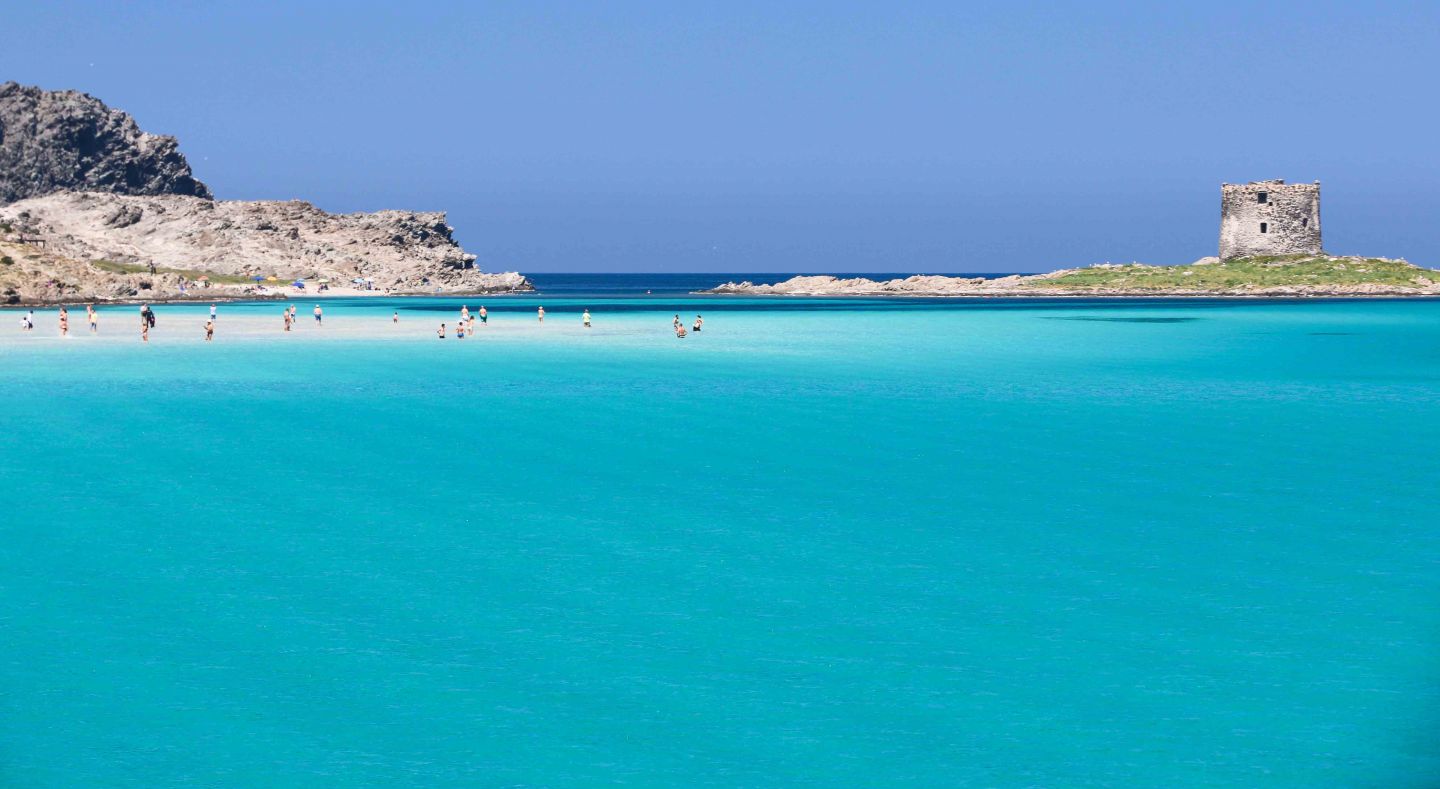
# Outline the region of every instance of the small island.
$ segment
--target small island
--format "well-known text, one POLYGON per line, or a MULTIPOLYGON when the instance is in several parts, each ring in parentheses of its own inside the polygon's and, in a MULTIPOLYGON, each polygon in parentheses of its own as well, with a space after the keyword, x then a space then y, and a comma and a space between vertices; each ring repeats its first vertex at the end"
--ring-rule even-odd
POLYGON ((724 295, 999 297, 1365 297, 1440 296, 1440 272, 1399 260, 1360 257, 1292 255, 1242 257, 1225 260, 1209 258, 1185 265, 1104 264, 1035 275, 1016 275, 994 278, 923 275, 885 281, 827 276, 798 276, 776 284, 726 283, 702 293, 724 295))
POLYGON ((1440 271, 1417 266, 1402 259, 1329 255, 1322 250, 1318 184, 1288 184, 1279 179, 1240 184, 1222 184, 1220 255, 1183 265, 1104 264, 1040 274, 999 277, 915 276, 884 281, 828 276, 798 276, 776 284, 726 283, 701 293, 727 295, 1000 297, 1383 297, 1440 296, 1440 271))

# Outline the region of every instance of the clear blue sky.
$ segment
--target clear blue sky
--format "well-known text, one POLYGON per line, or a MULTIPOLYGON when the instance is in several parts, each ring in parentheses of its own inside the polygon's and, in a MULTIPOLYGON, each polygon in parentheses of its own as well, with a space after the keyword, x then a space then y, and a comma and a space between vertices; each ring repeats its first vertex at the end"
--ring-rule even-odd
POLYGON ((408 208, 447 211, 460 239, 490 269, 533 271, 1027 271, 1105 261, 1185 262, 1216 250, 1220 183, 1270 178, 1323 182, 1325 244, 1331 251, 1398 256, 1440 267, 1440 150, 1437 145, 1440 3, 1369 4, 1320 2, 1070 3, 726 2, 706 3, 234 3, 10 3, 5 11, 0 80, 84 90, 134 114, 146 130, 177 135, 198 175, 223 199, 304 198, 332 211, 408 208))

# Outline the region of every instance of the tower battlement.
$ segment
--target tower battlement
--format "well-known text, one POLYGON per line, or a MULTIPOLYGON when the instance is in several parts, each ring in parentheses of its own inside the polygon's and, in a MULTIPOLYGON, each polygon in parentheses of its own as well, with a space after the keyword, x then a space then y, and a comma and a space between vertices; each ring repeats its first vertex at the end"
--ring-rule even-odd
POLYGON ((1320 181, 1309 184, 1288 184, 1283 180, 1265 180, 1241 184, 1222 184, 1222 212, 1219 251, 1221 259, 1261 255, 1318 254, 1322 253, 1320 214, 1320 181))

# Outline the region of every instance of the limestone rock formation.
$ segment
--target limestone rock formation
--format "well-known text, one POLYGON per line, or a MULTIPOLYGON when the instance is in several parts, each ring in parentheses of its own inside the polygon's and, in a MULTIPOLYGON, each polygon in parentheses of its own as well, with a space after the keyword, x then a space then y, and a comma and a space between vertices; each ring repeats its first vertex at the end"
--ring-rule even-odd
POLYGON ((372 280, 375 288, 395 292, 493 292, 531 289, 529 283, 518 274, 483 274, 476 266, 474 257, 456 244, 444 213, 393 211, 333 215, 302 201, 214 201, 178 195, 148 196, 64 192, 0 206, 0 221, 24 236, 43 241, 47 250, 70 259, 132 264, 230 277, 321 280, 347 285, 356 279, 372 280))
POLYGON ((0 84, 0 204, 64 190, 94 191, 133 195, 183 195, 211 199, 210 189, 195 178, 174 137, 145 133, 128 113, 109 107, 94 97, 75 91, 50 91, 9 82, 0 84))

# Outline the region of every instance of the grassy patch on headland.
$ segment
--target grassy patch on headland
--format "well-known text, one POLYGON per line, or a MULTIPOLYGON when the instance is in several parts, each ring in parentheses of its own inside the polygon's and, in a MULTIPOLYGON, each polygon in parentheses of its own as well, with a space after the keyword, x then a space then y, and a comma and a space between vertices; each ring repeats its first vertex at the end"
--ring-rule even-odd
POLYGON ((1309 287, 1374 285, 1415 288, 1440 281, 1440 272, 1416 266, 1407 262, 1374 258, 1311 256, 1301 255, 1236 258, 1213 263, 1168 266, 1124 265, 1097 266, 1074 271, 1052 278, 1034 280, 1033 287, 1088 289, 1172 290, 1241 290, 1303 286, 1309 287))
MULTIPOLYGON (((253 279, 246 276, 223 274, 205 270, 182 269, 165 267, 156 267, 155 272, 159 274, 179 274, 191 280, 196 280, 203 276, 213 283, 222 284, 253 284, 253 279)), ((140 264, 121 263, 107 260, 90 260, 90 265, 100 270, 112 273, 143 274, 149 274, 150 270, 148 265, 140 264)))

